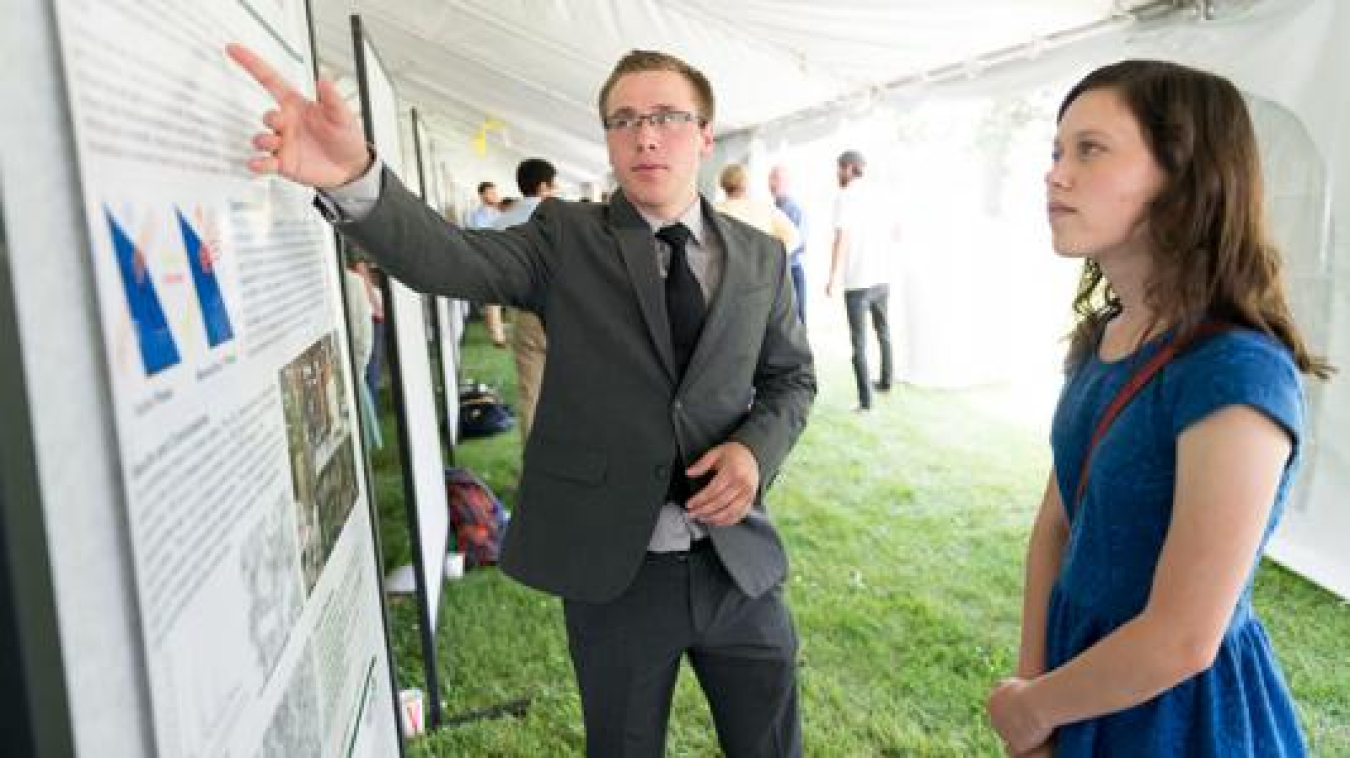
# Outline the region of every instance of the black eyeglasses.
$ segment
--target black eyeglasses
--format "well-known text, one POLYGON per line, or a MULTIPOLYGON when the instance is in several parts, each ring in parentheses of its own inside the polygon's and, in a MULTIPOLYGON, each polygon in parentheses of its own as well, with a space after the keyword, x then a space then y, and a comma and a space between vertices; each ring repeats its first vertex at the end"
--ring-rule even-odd
POLYGON ((689 123, 697 122, 699 126, 704 126, 707 122, 695 114, 689 112, 677 110, 662 110, 650 113, 640 114, 621 113, 604 119, 603 125, 606 130, 611 132, 624 131, 631 131, 636 132, 644 122, 657 130, 667 132, 676 130, 689 123))

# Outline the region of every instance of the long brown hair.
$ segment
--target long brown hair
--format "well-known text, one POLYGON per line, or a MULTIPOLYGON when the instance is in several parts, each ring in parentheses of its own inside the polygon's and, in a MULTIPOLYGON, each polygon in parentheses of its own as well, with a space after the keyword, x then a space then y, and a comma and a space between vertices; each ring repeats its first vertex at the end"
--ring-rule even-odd
MULTIPOLYGON (((1102 89, 1113 91, 1134 115, 1150 151, 1167 178, 1163 188, 1146 210, 1146 232, 1152 248, 1153 270, 1145 288, 1145 301, 1154 313, 1155 324, 1175 325, 1178 339, 1186 339, 1205 319, 1216 319, 1260 331, 1280 341, 1290 350, 1300 371, 1326 380, 1334 370, 1325 359, 1310 352, 1295 323, 1284 292, 1281 259, 1266 230, 1263 184, 1258 146, 1249 113, 1237 88, 1225 78, 1170 62, 1146 60, 1127 60, 1096 69, 1071 89, 1060 106, 1058 119, 1082 93, 1102 89)), ((1067 367, 1080 365, 1094 349, 1107 322, 1120 312, 1120 303, 1094 260, 1085 263, 1073 305, 1078 321, 1071 335, 1067 367)))

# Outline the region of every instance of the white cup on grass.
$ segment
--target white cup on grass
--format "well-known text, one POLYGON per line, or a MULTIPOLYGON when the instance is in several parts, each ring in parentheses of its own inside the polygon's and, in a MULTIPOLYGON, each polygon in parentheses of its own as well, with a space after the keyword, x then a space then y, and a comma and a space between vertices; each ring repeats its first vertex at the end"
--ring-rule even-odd
POLYGON ((403 732, 406 737, 416 736, 425 732, 423 694, 421 689, 412 688, 400 690, 400 709, 403 732))
POLYGON ((462 578, 464 574, 465 562, 465 554, 458 552, 451 552, 446 555, 444 566, 444 572, 445 578, 453 580, 462 578))

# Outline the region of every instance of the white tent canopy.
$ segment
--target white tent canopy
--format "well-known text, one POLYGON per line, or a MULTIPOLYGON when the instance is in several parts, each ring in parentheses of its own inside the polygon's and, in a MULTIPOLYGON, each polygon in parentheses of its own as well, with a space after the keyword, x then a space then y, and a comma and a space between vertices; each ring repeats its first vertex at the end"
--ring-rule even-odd
POLYGON ((547 155, 571 182, 601 181, 608 166, 599 133, 596 93, 615 62, 631 48, 661 49, 685 58, 709 75, 718 93, 718 133, 748 129, 801 111, 878 91, 896 82, 957 64, 979 73, 993 57, 1022 47, 1034 53, 1081 32, 1129 23, 1137 16, 1171 12, 1173 3, 1108 0, 973 0, 956 4, 940 0, 814 2, 810 0, 753 0, 731 3, 708 0, 493 0, 360 0, 314 3, 320 58, 333 78, 352 75, 349 15, 357 13, 377 44, 402 98, 416 106, 461 168, 500 172, 528 155, 547 155), (486 154, 473 149, 476 138, 486 154))

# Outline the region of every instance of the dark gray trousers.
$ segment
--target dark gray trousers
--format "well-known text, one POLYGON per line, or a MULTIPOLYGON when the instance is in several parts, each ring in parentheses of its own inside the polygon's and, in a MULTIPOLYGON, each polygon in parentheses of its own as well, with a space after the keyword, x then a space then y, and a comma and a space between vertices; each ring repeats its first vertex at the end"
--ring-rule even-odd
POLYGON ((795 757, 802 755, 796 679, 797 637, 779 588, 752 599, 740 592, 707 542, 690 553, 649 555, 631 586, 616 600, 603 604, 563 601, 569 644, 581 696, 587 739, 587 754, 593 758, 657 758, 663 755, 672 696, 682 658, 687 654, 710 706, 721 748, 728 758, 795 757))
POLYGON ((796 301, 797 313, 800 321, 804 324, 806 323, 806 309, 807 287, 805 270, 802 265, 795 263, 791 265, 790 270, 796 301))
POLYGON ((860 407, 869 409, 872 404, 872 385, 870 381, 866 345, 866 318, 869 314, 878 341, 881 365, 878 388, 889 389, 893 378, 892 350, 888 318, 889 285, 882 284, 863 289, 845 290, 845 299, 852 349, 852 359, 860 407))

